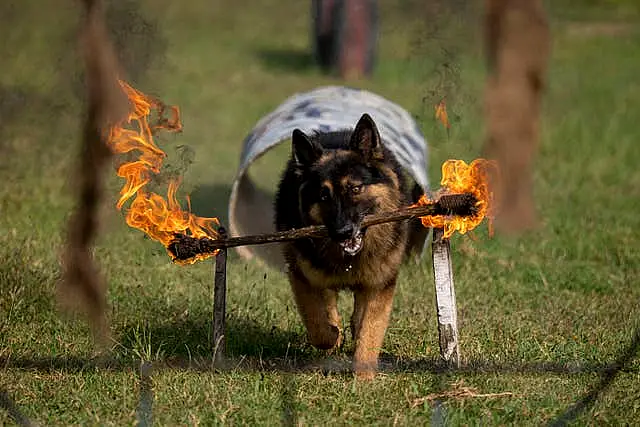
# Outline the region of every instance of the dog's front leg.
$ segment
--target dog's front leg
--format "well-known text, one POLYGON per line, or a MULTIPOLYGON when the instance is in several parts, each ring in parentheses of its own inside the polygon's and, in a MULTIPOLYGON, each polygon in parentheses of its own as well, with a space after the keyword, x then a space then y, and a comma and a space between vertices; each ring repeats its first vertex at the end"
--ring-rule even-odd
POLYGON ((389 321, 396 281, 394 277, 382 290, 365 288, 354 291, 354 311, 352 319, 352 328, 355 340, 355 351, 353 359, 353 368, 356 375, 359 379, 374 379, 378 364, 378 358, 389 321))
POLYGON ((333 290, 312 287, 307 280, 298 273, 291 273, 290 280, 295 300, 303 321, 307 330, 310 342, 314 346, 321 349, 328 350, 340 346, 342 339, 342 334, 340 328, 340 320, 337 308, 337 292, 333 290))

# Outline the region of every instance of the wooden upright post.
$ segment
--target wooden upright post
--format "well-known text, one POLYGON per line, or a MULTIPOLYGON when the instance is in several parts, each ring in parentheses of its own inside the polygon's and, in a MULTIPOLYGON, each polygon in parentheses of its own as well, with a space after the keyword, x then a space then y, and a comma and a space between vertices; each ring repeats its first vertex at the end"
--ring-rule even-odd
POLYGON ((451 257, 450 244, 449 239, 442 238, 444 234, 443 229, 433 229, 432 255, 436 294, 436 301, 438 322, 440 353, 443 359, 448 363, 456 367, 460 367, 460 353, 458 340, 457 317, 457 311, 451 257))
MULTIPOLYGON (((213 340, 214 364, 220 364, 224 359, 226 347, 225 325, 226 321, 226 272, 227 248, 221 248, 216 256, 214 282, 214 293, 213 297, 214 301, 213 312, 214 316, 213 323, 213 340)), ((221 238, 226 238, 226 231, 222 226, 219 230, 221 238)))

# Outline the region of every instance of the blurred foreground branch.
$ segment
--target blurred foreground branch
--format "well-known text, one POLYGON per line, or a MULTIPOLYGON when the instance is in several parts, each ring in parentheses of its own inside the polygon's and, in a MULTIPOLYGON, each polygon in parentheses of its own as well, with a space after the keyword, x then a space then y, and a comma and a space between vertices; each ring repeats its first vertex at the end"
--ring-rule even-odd
POLYGON ((77 205, 69 221, 67 243, 63 256, 63 277, 58 286, 58 297, 64 307, 83 310, 88 316, 97 338, 105 339, 107 331, 107 325, 105 316, 106 300, 106 287, 91 254, 92 246, 98 232, 98 210, 103 192, 103 171, 111 156, 111 152, 106 143, 110 125, 126 116, 128 105, 117 81, 118 71, 117 60, 107 34, 103 17, 102 3, 98 0, 83 0, 85 14, 83 27, 80 35, 84 58, 87 93, 86 103, 87 107, 80 148, 79 162, 75 180, 78 184, 77 193, 77 205))

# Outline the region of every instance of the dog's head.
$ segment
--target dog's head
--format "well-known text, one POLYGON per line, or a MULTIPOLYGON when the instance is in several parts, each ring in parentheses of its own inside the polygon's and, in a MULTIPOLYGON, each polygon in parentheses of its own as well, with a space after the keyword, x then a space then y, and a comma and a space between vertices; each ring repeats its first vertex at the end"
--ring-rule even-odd
POLYGON ((293 161, 300 181, 299 192, 299 207, 302 218, 306 225, 323 224, 327 226, 331 240, 338 244, 344 255, 354 256, 363 248, 365 231, 362 227, 362 220, 367 215, 399 207, 402 197, 400 178, 394 168, 396 164, 391 155, 382 145, 379 133, 373 120, 367 113, 360 118, 352 133, 317 134, 309 136, 297 129, 292 134, 293 161))

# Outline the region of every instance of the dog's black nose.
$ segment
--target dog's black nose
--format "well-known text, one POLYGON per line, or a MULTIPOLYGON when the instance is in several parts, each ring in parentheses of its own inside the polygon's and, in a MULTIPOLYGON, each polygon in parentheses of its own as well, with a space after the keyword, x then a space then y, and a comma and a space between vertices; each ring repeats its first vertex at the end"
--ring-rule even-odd
POLYGON ((339 228, 336 228, 334 232, 334 236, 335 240, 339 241, 343 241, 352 238, 354 233, 354 225, 352 224, 347 224, 339 228))

